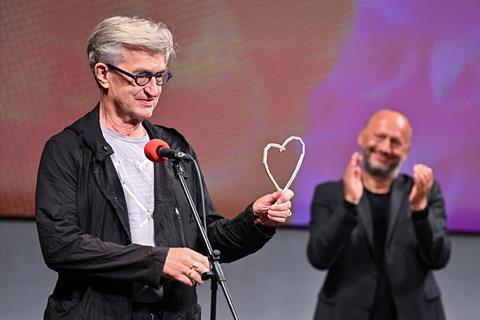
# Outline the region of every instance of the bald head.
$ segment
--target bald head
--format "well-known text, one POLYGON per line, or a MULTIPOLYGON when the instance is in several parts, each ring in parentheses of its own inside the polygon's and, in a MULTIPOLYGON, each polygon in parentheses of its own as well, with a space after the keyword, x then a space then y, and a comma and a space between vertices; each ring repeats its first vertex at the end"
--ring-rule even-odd
POLYGON ((402 113, 396 110, 390 109, 382 109, 377 111, 370 116, 364 126, 362 131, 372 129, 372 127, 375 128, 381 125, 387 126, 393 128, 397 128, 402 134, 410 146, 412 135, 412 128, 410 123, 407 117, 402 113))
POLYGON ((412 137, 412 128, 408 119, 405 115, 398 111, 389 109, 383 109, 374 113, 368 120, 358 136, 358 143, 361 149, 363 157, 363 165, 367 172, 378 177, 393 178, 396 174, 401 163, 405 160, 410 149, 412 137))

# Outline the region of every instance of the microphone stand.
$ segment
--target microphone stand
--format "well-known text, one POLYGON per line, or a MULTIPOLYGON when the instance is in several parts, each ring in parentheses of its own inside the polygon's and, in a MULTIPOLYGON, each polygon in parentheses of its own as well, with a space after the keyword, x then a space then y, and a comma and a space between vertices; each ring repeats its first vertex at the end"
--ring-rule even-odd
MULTIPOLYGON (((219 261, 220 259, 220 250, 213 250, 205 229, 202 224, 197 210, 190 193, 185 181, 184 172, 183 168, 180 163, 180 160, 176 159, 173 162, 174 171, 180 182, 188 201, 194 217, 208 252, 208 256, 213 272, 206 272, 202 274, 202 280, 211 280, 211 299, 210 320, 216 320, 216 308, 218 285, 219 282, 223 291, 232 315, 235 320, 239 319, 229 292, 227 287, 226 280, 219 261)), ((195 161, 193 158, 189 160, 195 161)))

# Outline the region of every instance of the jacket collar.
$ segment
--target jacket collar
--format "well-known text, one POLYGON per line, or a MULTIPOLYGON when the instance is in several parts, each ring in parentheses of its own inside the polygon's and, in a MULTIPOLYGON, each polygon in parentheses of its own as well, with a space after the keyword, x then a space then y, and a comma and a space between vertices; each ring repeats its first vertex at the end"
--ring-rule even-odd
MULTIPOLYGON (((114 152, 103 136, 100 125, 99 116, 99 102, 90 112, 89 112, 66 129, 73 130, 82 137, 85 143, 92 151, 96 160, 102 161, 107 157, 113 154, 114 152)), ((142 123, 150 138, 152 138, 158 135, 157 128, 146 119, 142 123)))
MULTIPOLYGON (((399 177, 395 178, 392 184, 390 195, 389 219, 386 240, 386 250, 387 250, 391 242, 402 207, 409 203, 407 198, 412 184, 410 179, 404 175, 400 175, 399 177)), ((373 232, 373 225, 370 206, 367 198, 364 193, 358 206, 358 212, 360 220, 366 230, 367 238, 373 253, 374 253, 373 232)))
POLYGON ((412 186, 412 180, 405 175, 401 175, 393 181, 391 192, 390 201, 389 220, 386 238, 386 248, 388 248, 390 244, 401 212, 410 212, 408 208, 403 208, 409 204, 408 199, 409 194, 412 186))

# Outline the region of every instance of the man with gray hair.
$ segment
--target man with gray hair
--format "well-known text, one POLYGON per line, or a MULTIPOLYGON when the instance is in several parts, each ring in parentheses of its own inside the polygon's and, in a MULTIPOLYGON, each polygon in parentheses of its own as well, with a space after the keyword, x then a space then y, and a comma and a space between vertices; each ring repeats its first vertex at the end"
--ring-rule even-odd
POLYGON ((311 208, 311 220, 310 237, 307 249, 308 259, 315 268, 329 271, 319 295, 314 319, 332 320, 441 320, 445 318, 439 290, 432 271, 445 267, 450 257, 451 245, 448 237, 444 202, 440 187, 434 178, 432 169, 422 164, 414 164, 412 177, 399 173, 400 166, 406 158, 410 149, 412 137, 412 128, 406 116, 396 110, 384 109, 374 113, 359 134, 357 142, 361 151, 353 154, 340 181, 322 183, 316 188, 311 208))
MULTIPOLYGON (((44 319, 164 319, 200 319, 200 308, 197 302, 195 286, 204 282, 201 275, 210 270, 203 243, 180 184, 176 179, 171 162, 153 163, 144 157, 144 147, 150 139, 163 139, 174 149, 197 157, 184 137, 174 129, 151 124, 147 119, 151 117, 164 87, 173 76, 166 66, 174 53, 173 37, 165 25, 146 19, 133 17, 112 17, 103 21, 95 27, 89 39, 87 48, 89 64, 100 90, 99 102, 92 111, 50 139, 45 146, 38 171, 36 201, 36 218, 41 247, 46 264, 58 273, 58 279, 44 314, 44 319)), ((290 214, 292 191, 263 195, 232 220, 225 219, 217 213, 207 192, 205 191, 207 230, 213 248, 221 250, 221 262, 233 261, 258 250, 273 236, 276 226, 286 222, 290 214)), ((183 164, 188 186, 198 204, 201 198, 201 189, 192 162, 183 164)))

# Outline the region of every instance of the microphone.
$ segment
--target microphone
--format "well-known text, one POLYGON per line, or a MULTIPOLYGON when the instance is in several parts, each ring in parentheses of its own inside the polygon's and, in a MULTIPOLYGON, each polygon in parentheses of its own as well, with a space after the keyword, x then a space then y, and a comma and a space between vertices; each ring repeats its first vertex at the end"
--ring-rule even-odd
POLYGON ((160 162, 158 163, 164 162, 168 159, 176 160, 191 159, 190 155, 170 149, 168 143, 160 139, 152 139, 145 145, 144 152, 146 157, 153 162, 160 162))

